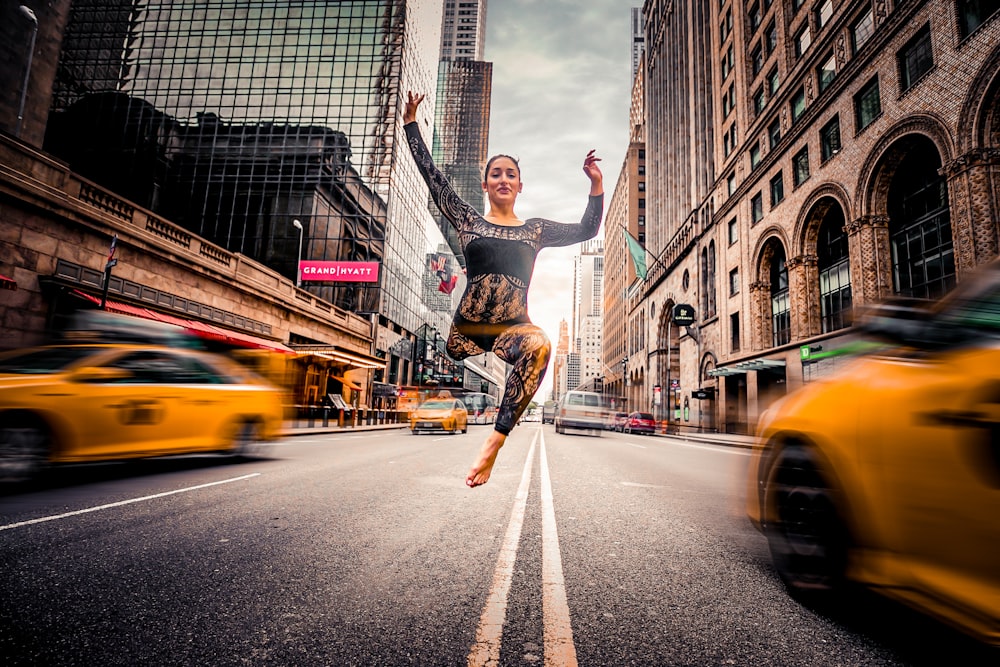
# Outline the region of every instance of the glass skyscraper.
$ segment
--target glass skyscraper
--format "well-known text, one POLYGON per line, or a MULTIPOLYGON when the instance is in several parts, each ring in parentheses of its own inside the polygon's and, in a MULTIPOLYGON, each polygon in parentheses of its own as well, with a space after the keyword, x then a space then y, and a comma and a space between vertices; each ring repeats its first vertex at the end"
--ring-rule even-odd
MULTIPOLYGON (((302 287, 334 305, 356 312, 380 315, 379 324, 403 336, 429 321, 443 327, 442 315, 427 308, 420 297, 426 258, 444 239, 427 208, 427 190, 409 156, 400 124, 402 100, 407 90, 435 93, 442 9, 441 0, 357 0, 282 2, 274 0, 75 0, 66 29, 45 148, 68 161, 77 172, 230 251, 243 253, 294 279, 302 230, 301 259, 380 262, 379 283, 304 282, 302 287)), ((428 100, 424 127, 429 139, 434 100, 428 100)), ((377 338, 398 343, 398 334, 377 338)))

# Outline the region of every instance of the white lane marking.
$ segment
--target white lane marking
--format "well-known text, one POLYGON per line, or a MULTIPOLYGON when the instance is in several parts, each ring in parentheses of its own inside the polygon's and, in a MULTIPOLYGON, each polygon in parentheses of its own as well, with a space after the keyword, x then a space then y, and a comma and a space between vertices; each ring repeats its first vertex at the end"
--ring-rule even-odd
POLYGON ((513 571, 525 513, 535 449, 539 432, 536 432, 529 451, 505 536, 501 548, 487 601, 483 609, 476 634, 476 640, 467 657, 467 667, 494 666, 499 665, 502 631, 505 619, 507 599, 513 576, 513 571))
POLYGON ((640 445, 626 442, 627 445, 633 447, 643 449, 648 448, 644 445, 640 445))
POLYGON ((744 447, 721 444, 715 445, 708 445, 696 444, 686 441, 675 440, 673 444, 716 452, 725 452, 748 456, 752 455, 752 451, 744 447))
POLYGON ((667 488, 667 486, 642 483, 630 482, 624 481, 620 483, 624 486, 642 488, 667 488))
POLYGON ((577 665, 577 661, 562 568, 554 510, 552 489, 545 448, 544 436, 542 436, 540 450, 541 495, 542 511, 542 583, 543 605, 543 643, 544 665, 554 667, 572 667, 577 665))
POLYGON ((202 484, 137 498, 130 499, 55 515, 4 525, 0 525, 0 530, 6 530, 70 517, 87 513, 109 509, 135 503, 164 497, 176 494, 247 479, 261 475, 261 473, 254 473, 243 476, 202 484))

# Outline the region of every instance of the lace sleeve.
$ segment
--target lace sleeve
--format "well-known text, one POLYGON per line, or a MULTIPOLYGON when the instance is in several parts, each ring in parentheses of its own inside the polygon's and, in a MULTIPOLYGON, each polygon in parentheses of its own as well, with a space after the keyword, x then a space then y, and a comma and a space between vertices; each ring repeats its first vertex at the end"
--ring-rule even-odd
POLYGON ((541 245, 545 247, 566 246, 593 238, 597 235, 603 215, 603 195, 589 196, 588 206, 579 224, 565 224, 546 220, 542 220, 541 245))
POLYGON ((425 181, 429 186, 431 197, 441 212, 457 230, 461 230, 464 223, 479 217, 479 213, 457 195, 445 177, 437 168, 420 134, 417 122, 411 122, 404 126, 408 144, 414 159, 425 181))

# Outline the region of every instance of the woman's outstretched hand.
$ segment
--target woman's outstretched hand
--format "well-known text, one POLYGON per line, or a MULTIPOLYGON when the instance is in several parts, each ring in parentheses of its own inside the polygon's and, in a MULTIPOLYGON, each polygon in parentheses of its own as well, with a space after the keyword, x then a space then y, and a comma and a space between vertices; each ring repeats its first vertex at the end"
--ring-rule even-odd
POLYGON ((425 95, 416 95, 411 91, 407 91, 407 101, 405 105, 403 116, 404 125, 405 124, 416 121, 416 114, 419 104, 425 99, 425 95))
POLYGON ((594 155, 595 149, 588 152, 584 162, 583 170, 591 182, 591 196, 603 194, 603 175, 597 163, 602 159, 594 155))

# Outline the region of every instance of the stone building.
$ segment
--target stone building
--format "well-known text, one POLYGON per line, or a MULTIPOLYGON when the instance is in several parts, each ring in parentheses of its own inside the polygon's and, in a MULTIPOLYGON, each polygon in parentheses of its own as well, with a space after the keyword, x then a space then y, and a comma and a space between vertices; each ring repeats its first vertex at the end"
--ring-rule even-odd
POLYGON ((652 402, 651 379, 669 391, 665 416, 674 426, 746 431, 772 399, 838 367, 852 338, 851 322, 857 308, 892 296, 938 298, 979 265, 997 258, 1000 214, 1000 19, 997 3, 951 0, 887 2, 864 0, 758 0, 703 3, 648 0, 644 4, 646 67, 647 178, 650 273, 629 309, 648 313, 647 378, 641 396, 652 402), (679 303, 695 307, 692 324, 677 324, 673 310, 679 303))

